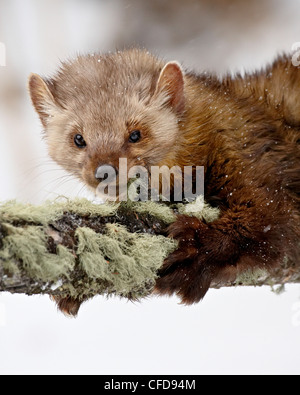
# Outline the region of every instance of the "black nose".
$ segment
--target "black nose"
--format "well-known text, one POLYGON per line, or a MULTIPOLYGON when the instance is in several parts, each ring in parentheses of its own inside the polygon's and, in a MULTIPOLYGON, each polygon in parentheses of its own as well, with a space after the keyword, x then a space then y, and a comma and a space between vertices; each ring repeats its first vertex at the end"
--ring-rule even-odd
POLYGON ((95 174, 95 178, 100 182, 105 180, 108 183, 110 183, 116 180, 116 177, 118 173, 118 171, 114 166, 107 164, 103 164, 105 165, 100 165, 96 170, 95 174))

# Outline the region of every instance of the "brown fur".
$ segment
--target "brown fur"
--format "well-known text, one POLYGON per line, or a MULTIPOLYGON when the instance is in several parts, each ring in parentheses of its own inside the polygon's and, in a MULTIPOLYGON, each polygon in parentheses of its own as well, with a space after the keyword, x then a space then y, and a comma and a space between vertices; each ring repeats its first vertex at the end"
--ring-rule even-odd
POLYGON ((29 84, 32 101, 44 126, 50 154, 53 159, 93 188, 97 187, 94 171, 101 164, 108 163, 117 167, 119 157, 128 158, 128 167, 135 165, 181 166, 196 165, 205 167, 205 198, 211 204, 221 208, 220 220, 208 224, 195 218, 180 216, 170 229, 170 235, 179 240, 179 248, 165 262, 156 285, 156 292, 160 294, 178 294, 184 303, 195 303, 204 296, 213 280, 220 277, 220 273, 238 268, 275 267, 287 256, 299 263, 300 178, 300 70, 292 65, 290 57, 282 56, 264 70, 244 76, 226 77, 222 80, 208 74, 197 75, 189 72, 184 73, 176 62, 165 63, 144 51, 131 50, 102 56, 81 56, 71 62, 64 63, 56 76, 48 81, 32 74, 29 84), (83 134, 88 146, 81 150, 74 146, 73 138, 76 133, 83 134), (128 143, 129 133, 136 129, 141 130, 142 140, 135 144, 128 143))

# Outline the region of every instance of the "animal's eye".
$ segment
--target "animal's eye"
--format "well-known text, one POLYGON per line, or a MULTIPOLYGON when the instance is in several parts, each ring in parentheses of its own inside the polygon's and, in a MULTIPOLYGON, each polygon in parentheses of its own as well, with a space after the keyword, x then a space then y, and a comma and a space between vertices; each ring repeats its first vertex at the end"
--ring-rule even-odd
POLYGON ((79 148, 83 148, 86 147, 86 143, 82 135, 78 134, 76 134, 74 138, 75 145, 79 148))
POLYGON ((138 142, 141 138, 141 132, 139 130, 135 130, 133 131, 132 131, 129 138, 129 142, 134 143, 138 142))

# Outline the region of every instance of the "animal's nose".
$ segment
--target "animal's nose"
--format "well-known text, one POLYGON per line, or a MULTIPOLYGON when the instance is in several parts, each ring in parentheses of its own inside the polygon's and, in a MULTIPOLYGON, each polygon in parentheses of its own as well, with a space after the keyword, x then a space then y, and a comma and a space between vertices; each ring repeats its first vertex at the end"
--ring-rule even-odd
POLYGON ((105 180, 108 183, 115 181, 118 173, 118 170, 113 166, 109 164, 103 164, 105 165, 100 165, 96 170, 95 174, 95 178, 100 182, 105 180))

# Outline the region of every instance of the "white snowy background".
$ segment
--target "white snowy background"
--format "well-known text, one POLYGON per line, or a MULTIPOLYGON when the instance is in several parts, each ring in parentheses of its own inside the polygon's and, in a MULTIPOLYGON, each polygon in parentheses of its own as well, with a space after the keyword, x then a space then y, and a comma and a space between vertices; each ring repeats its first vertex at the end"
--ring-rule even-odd
MULTIPOLYGON (((66 178, 64 172, 48 158, 39 121, 30 104, 27 92, 27 78, 30 72, 48 75, 54 72, 60 60, 80 52, 112 50, 129 46, 142 45, 166 59, 181 61, 185 67, 201 70, 208 69, 216 72, 253 70, 271 61, 279 52, 289 51, 294 43, 300 41, 300 0, 254 0, 250 2, 238 0, 97 0, 0 0, 0 43, 5 44, 5 54, 0 44, 0 201, 16 198, 36 204, 59 195, 81 196, 85 193, 82 185, 66 178)), ((77 319, 69 319, 60 314, 47 296, 28 297, 21 295, 0 294, 0 374, 300 374, 300 285, 288 285, 285 293, 279 296, 271 292, 270 287, 211 290, 202 303, 189 307, 180 306, 176 298, 151 298, 135 304, 121 300, 97 297, 82 306, 77 319)))

